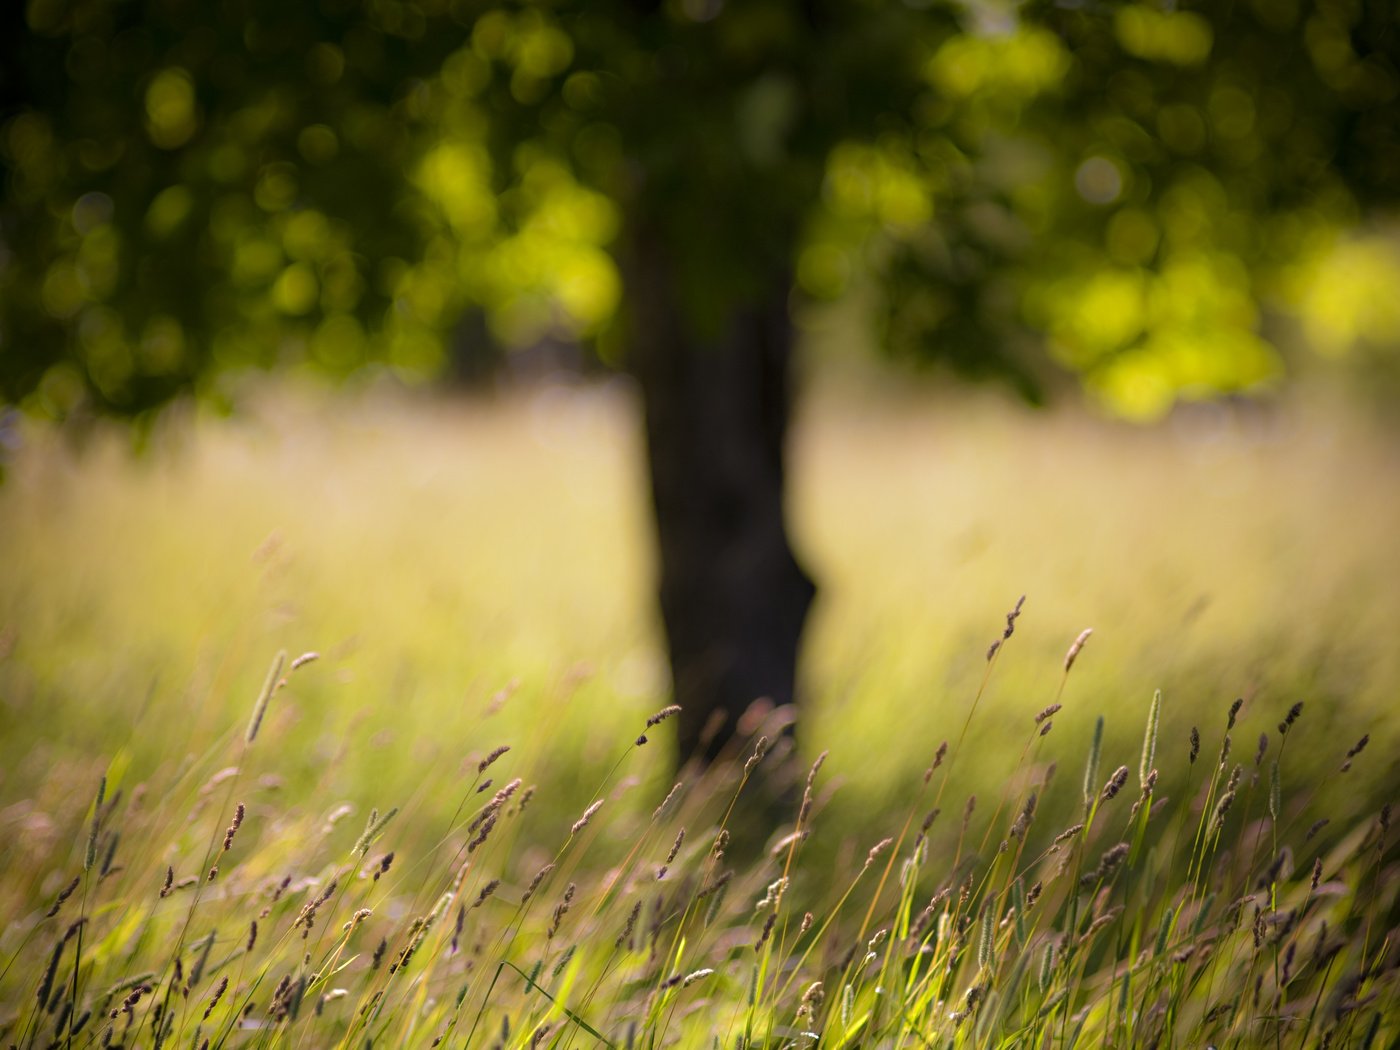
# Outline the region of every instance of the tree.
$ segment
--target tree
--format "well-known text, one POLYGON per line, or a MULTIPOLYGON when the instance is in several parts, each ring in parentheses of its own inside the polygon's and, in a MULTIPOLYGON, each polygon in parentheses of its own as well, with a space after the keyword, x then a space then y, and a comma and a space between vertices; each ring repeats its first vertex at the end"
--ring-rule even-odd
MULTIPOLYGON (((1281 353, 1262 331, 1260 306, 1298 300, 1296 274, 1400 187, 1397 19, 1386 3, 1261 0, 1228 4, 861 2, 830 0, 619 0, 493 4, 456 0, 324 0, 317 6, 242 0, 207 6, 166 0, 32 0, 3 40, 5 200, 0 217, 0 397, 56 418, 92 411, 142 418, 185 390, 215 396, 227 371, 294 361, 339 374, 376 364, 413 377, 440 369, 447 332, 474 309, 507 345, 564 333, 635 376, 642 394, 658 541, 660 606, 670 650, 683 753, 715 754, 728 733, 704 734, 712 713, 733 717, 754 698, 793 699, 796 655, 814 587, 788 542, 782 500, 794 303, 859 293, 884 344, 897 355, 1009 381, 1033 399, 1054 376, 1043 354, 1114 409, 1147 419, 1179 399, 1258 389, 1281 373, 1281 353)), ((1384 250, 1371 256, 1373 278, 1400 267, 1384 250)))

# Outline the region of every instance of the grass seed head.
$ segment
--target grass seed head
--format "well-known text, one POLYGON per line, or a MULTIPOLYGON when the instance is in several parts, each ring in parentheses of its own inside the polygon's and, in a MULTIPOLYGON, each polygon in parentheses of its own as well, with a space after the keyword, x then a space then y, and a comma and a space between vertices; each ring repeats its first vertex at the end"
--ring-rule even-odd
POLYGON ((228 976, 223 976, 212 993, 202 1017, 202 1021, 207 1021, 227 988, 229 981, 228 976))
POLYGON ((651 728, 680 713, 682 710, 681 706, 672 704, 666 707, 657 712, 648 718, 646 724, 646 728, 651 728))
POLYGON ((926 785, 931 779, 933 774, 939 767, 942 763, 947 753, 948 747, 947 740, 941 742, 937 749, 932 763, 925 772, 923 779, 926 785))
POLYGON ((497 816, 493 811, 482 824, 476 834, 468 843, 467 852, 472 853, 484 843, 497 823, 497 816))
POLYGON ((640 914, 642 903, 640 899, 634 902, 622 931, 615 943, 616 949, 621 949, 625 946, 630 950, 633 945, 632 940, 637 920, 640 914))
POLYGON ((811 1020, 820 1009, 824 999, 824 986, 822 981, 816 981, 809 985, 800 1000, 797 1016, 799 1020, 804 1019, 811 1020))
POLYGON ((103 801, 105 796, 107 780, 105 772, 101 777, 93 806, 93 814, 90 826, 85 852, 85 857, 83 866, 85 871, 90 870, 96 858, 97 841, 101 823, 103 801))
POLYGON ((696 898, 697 903, 717 893, 725 888, 734 876, 734 870, 727 869, 699 891, 696 898))
POLYGON ((683 825, 678 831, 672 846, 669 851, 665 863, 668 865, 673 862, 682 846, 686 834, 686 830, 683 825))
POLYGON ((477 771, 478 776, 482 773, 512 748, 508 745, 501 745, 496 747, 478 762, 477 771))
POLYGON ((245 803, 239 802, 236 807, 235 813, 229 826, 226 831, 222 846, 222 850, 226 852, 231 849, 233 840, 243 821, 245 814, 245 803))
POLYGON ((604 800, 600 799, 593 803, 585 810, 583 814, 572 826, 570 832, 571 837, 575 836, 585 829, 594 816, 603 805, 604 800))
POLYGON ((1038 799, 1037 793, 1033 790, 1028 796, 1025 804, 1010 828, 1009 834, 1010 838, 1018 840, 1024 836, 1034 816, 1038 799))
POLYGON ((1162 695, 1160 689, 1155 691, 1150 707, 1145 732, 1139 772, 1140 786, 1146 789, 1149 773, 1154 769, 1155 751, 1159 726, 1162 695))
POLYGON ((1093 628, 1085 628, 1076 638, 1067 652, 1064 661, 1064 672, 1068 674, 1085 644, 1093 632, 1093 628))
POLYGON ((1365 734, 1358 741, 1346 754, 1344 762, 1340 768, 1340 772, 1348 772, 1351 768, 1353 759, 1363 751, 1369 742, 1369 734, 1365 734))
POLYGON ((1212 819, 1212 831, 1218 831, 1222 828, 1227 815, 1236 797, 1236 790, 1231 788, 1222 795, 1217 804, 1212 819))
POLYGON ((1231 792, 1236 791, 1242 776, 1243 770, 1243 766, 1237 763, 1233 769, 1227 784, 1226 791, 1231 792))
POLYGON ((308 664, 320 659, 320 653, 313 651, 308 651, 303 653, 293 660, 289 668, 290 671, 295 671, 308 664))
POLYGON ((763 947, 769 939, 776 921, 777 916, 777 912, 775 911, 769 914, 762 929, 760 936, 753 946, 756 952, 761 951, 763 947))
POLYGON ((769 885, 763 897, 755 904, 755 911, 762 910, 770 906, 776 910, 780 904, 782 896, 787 887, 789 881, 787 877, 781 877, 769 885))
POLYGON ((730 834, 728 829, 721 829, 714 840, 710 852, 712 858, 717 862, 722 859, 730 839, 730 834))
POLYGON ((398 813, 398 807, 393 807, 381 817, 377 809, 372 809, 364 831, 351 850, 352 854, 362 858, 366 855, 371 844, 383 831, 398 813))
POLYGON ((886 837, 874 845, 868 852, 864 865, 865 868, 870 867, 874 862, 887 848, 893 844, 894 839, 891 837, 886 837))
POLYGON ((528 901, 545 879, 552 871, 555 867, 554 863, 547 863, 536 872, 523 895, 521 899, 521 905, 528 901))
MULTIPOLYGON (((670 705, 655 713, 647 719, 645 729, 650 729, 682 711, 681 705, 670 705)), ((635 744, 640 747, 649 741, 645 731, 637 737, 635 744)))
POLYGON ((563 919, 570 909, 576 889, 576 884, 570 881, 561 900, 554 910, 546 936, 547 940, 552 940, 558 930, 563 919))
POLYGON ((51 918, 57 915, 62 906, 77 888, 81 880, 79 876, 75 876, 67 886, 60 892, 49 910, 45 913, 44 918, 51 918))
POLYGON ((382 875, 387 874, 392 864, 395 857, 395 851, 389 851, 381 857, 377 863, 371 880, 377 882, 382 875))
POLYGON ((991 971, 995 953, 995 913, 991 906, 983 909, 978 950, 978 965, 983 972, 991 971))
POLYGON ((679 792, 682 786, 682 782, 676 782, 654 811, 652 815, 653 820, 657 820, 673 801, 679 792))
MULTIPOLYGON (((521 778, 514 778, 496 792, 478 816, 467 829, 470 833, 490 815, 494 813, 502 807, 514 794, 523 782, 521 778)), ((488 786, 491 781, 486 781, 488 786)))
POLYGON ((1042 953, 1038 979, 1038 983, 1042 992, 1047 991, 1054 972, 1057 946, 1056 941, 1050 940, 1042 953))
POLYGON ((1019 615, 1026 596, 1022 595, 1010 612, 1006 616, 1006 622, 1001 636, 990 645, 987 654, 987 661, 992 660, 1005 641, 1009 639, 1014 632, 1015 622, 1019 615))
POLYGON ((1126 783, 1129 774, 1128 767, 1120 766, 1106 783, 1100 796, 1100 802, 1106 802, 1112 800, 1121 790, 1126 783))
POLYGON ((743 769, 743 775, 746 779, 750 774, 752 770, 763 758, 767 752, 768 748, 768 740, 767 736, 760 736, 752 754, 747 760, 743 769))
POLYGON ((910 925, 908 941, 917 946, 922 940, 923 936, 935 914, 937 897, 927 904, 910 925))
POLYGON ((36 992, 36 998, 40 1011, 46 1007, 49 995, 52 989, 57 971, 66 943, 66 939, 62 939, 55 945, 43 974, 36 992))
POLYGON ((1096 721, 1086 766, 1082 792, 1086 812, 1092 807, 1098 791, 1098 774, 1104 728, 1104 719, 1100 714, 1096 721))
MULTIPOLYGON (((1112 876, 1127 856, 1130 850, 1129 844, 1120 842, 1102 854, 1095 869, 1082 877, 1079 884, 1083 887, 1091 886, 1104 882, 1112 876)), ((1091 926, 1091 931, 1095 928, 1091 926)))

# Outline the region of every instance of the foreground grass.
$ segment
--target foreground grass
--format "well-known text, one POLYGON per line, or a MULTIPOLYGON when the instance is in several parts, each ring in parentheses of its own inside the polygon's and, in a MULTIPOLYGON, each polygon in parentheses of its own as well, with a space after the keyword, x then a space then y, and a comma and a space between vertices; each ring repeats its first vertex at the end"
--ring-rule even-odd
POLYGON ((805 1045, 814 1031, 828 1045, 1320 1045, 1394 1042, 1395 862, 1380 815, 1394 796, 1400 602, 1400 494, 1391 440, 1337 418, 1210 419, 1144 434, 1067 416, 1033 420, 998 407, 817 398, 798 432, 794 513, 800 545, 824 586, 807 645, 808 704, 796 753, 784 739, 743 778, 755 741, 711 772, 671 775, 665 724, 632 743, 666 697, 648 591, 646 523, 632 405, 612 391, 584 388, 489 407, 377 400, 319 405, 277 393, 241 422, 171 426, 143 461, 106 439, 75 456, 53 435, 32 432, 0 490, 0 706, 9 723, 0 740, 0 1045, 168 1045, 511 1045, 579 1045, 805 1045), (321 658, 278 674, 256 740, 246 737, 270 652, 320 651, 321 658), (1160 685, 1154 786, 1147 800, 1137 771, 1148 700, 1160 685), (1008 595, 1030 592, 1014 638, 985 660, 1008 595), (1098 632, 1067 677, 1064 649, 1087 623, 1098 632), (825 746, 811 809, 799 821, 808 769, 825 746), (1119 763, 1133 767, 1115 798, 1101 797, 1119 763), (927 783, 922 776, 942 740, 950 747, 927 783), (1245 697, 1222 751, 1233 697, 1245 697), (1346 751, 1371 736, 1345 775, 1346 751))
MULTIPOLYGON (((504 744, 484 753, 464 776, 435 784, 457 798, 451 821, 406 838, 428 845, 405 851, 400 831, 423 813, 386 806, 355 822, 339 809, 319 818, 323 800, 283 798, 264 772, 292 741, 266 731, 267 712, 317 670, 312 655, 290 662, 275 660, 244 730, 234 729, 159 783, 117 770, 101 780, 90 803, 68 799, 50 855, 7 858, 6 885, 24 884, 23 905, 12 914, 0 986, 2 1038, 14 1046, 910 1046, 1387 1046, 1400 1036, 1396 929, 1398 870, 1389 808, 1314 818, 1313 789, 1292 772, 1299 749, 1320 750, 1343 778, 1376 757, 1363 738, 1348 746, 1308 733, 1304 705, 1257 716, 1278 721, 1257 738, 1237 702, 1182 748, 1160 737, 1160 693, 1148 706, 1136 774, 1094 734, 1085 747, 1052 734, 1059 704, 1023 713, 1020 756, 1002 770, 1006 789, 980 802, 960 792, 968 728, 936 747, 899 808, 867 817, 857 848, 835 864, 814 862, 809 845, 827 834, 825 755, 797 771, 779 712, 756 711, 751 738, 733 758, 628 806, 625 770, 654 755, 669 709, 652 715, 635 741, 618 740, 612 770, 572 801, 572 824, 531 805, 536 786, 515 775, 529 760, 504 744), (761 852, 734 857, 729 833, 763 792, 792 798, 791 812, 761 852), (1180 798, 1160 797, 1158 760, 1179 764, 1180 798), (1073 824, 1046 824, 1049 799, 1069 804, 1073 824)), ((1015 615, 985 665, 988 681, 1011 639, 1015 615)))

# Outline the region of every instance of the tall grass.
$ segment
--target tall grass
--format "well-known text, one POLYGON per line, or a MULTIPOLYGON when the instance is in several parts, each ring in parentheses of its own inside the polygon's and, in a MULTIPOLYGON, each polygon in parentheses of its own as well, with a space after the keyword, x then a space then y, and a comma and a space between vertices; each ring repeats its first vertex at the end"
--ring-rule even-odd
MULTIPOLYGON (((429 789, 456 797, 455 816, 404 850, 399 832, 428 817, 409 800, 388 800, 362 822, 312 818, 326 800, 279 798, 257 774, 297 739, 256 732, 269 705, 315 668, 277 656, 246 730, 233 725, 201 756, 161 783, 114 770, 66 806, 51 855, 9 859, 7 866, 53 871, 62 887, 51 899, 34 898, 12 916, 0 981, 3 1039, 16 1046, 629 1046, 1387 1046, 1400 1036, 1394 920, 1400 882, 1390 810, 1318 812, 1289 759, 1301 745, 1325 755, 1340 778, 1386 757, 1309 730, 1305 708, 1254 712, 1234 703, 1191 745, 1159 735, 1160 693, 1145 707, 1146 735, 1137 757, 1047 731, 1054 714, 1024 712, 1025 747, 1001 771, 1006 788, 996 800, 964 803, 957 772, 967 763, 965 736, 937 748, 897 809, 867 815, 857 848, 832 865, 810 845, 841 830, 824 826, 822 755, 802 776, 788 747, 767 748, 782 716, 754 719, 752 738, 711 769, 686 768, 677 786, 640 806, 616 805, 630 764, 665 760, 661 711, 637 738, 616 740, 611 771, 566 804, 579 815, 569 824, 530 803, 516 748, 493 747, 464 778, 441 775, 429 789), (746 826, 753 798, 791 779, 791 810, 760 850, 736 856, 729 834, 746 826), (1044 800, 1060 797, 1076 814, 1069 827, 1042 820, 1044 800), (1157 793, 1167 778, 1183 788, 1177 799, 1157 793), (1247 743, 1264 726, 1252 760, 1247 743)), ((987 657, 988 680, 1002 651, 998 644, 987 657)))
POLYGON ((1385 445, 1306 429, 1264 437, 1134 436, 1112 441, 1080 421, 960 416, 938 427, 917 413, 876 423, 838 404, 799 441, 798 531, 825 587, 809 641, 808 704, 796 743, 781 732, 787 713, 755 710, 735 751, 709 770, 671 771, 656 651, 645 586, 645 534, 624 415, 586 399, 461 415, 375 407, 352 419, 301 409, 229 428, 202 425, 141 465, 101 446, 76 459, 37 434, 0 492, 7 558, 0 570, 0 702, 10 720, 0 753, 0 1046, 594 1046, 1390 1045, 1396 1040, 1394 790, 1396 650, 1384 630, 1396 610, 1385 445), (1001 628, 1000 600, 1029 588, 1024 615, 1001 628), (268 659, 300 641, 316 645, 322 659, 268 659), (1099 628, 1072 660, 1065 650, 1087 621, 1099 628))

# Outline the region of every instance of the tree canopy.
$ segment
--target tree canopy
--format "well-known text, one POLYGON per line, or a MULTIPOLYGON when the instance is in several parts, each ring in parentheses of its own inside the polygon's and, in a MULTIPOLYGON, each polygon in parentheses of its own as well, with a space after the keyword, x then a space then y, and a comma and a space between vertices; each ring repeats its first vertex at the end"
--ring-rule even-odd
POLYGON ((216 392, 221 373, 281 363, 342 375, 374 362, 411 377, 437 372, 464 317, 480 312, 496 340, 513 347, 555 335, 583 341, 616 362, 627 317, 622 269, 628 230, 644 226, 670 245, 689 324, 714 325, 777 269, 809 300, 851 299, 894 354, 1009 378, 1033 397, 1049 356, 1115 411, 1152 419, 1178 399, 1257 389, 1280 375, 1282 334, 1265 323, 1271 313, 1293 314, 1324 351, 1400 340, 1400 256, 1378 221, 1400 190, 1400 11, 1392 0, 1237 0, 1229 3, 688 0, 490 4, 465 0, 222 0, 32 0, 8 6, 0 60, 4 189, 0 213, 0 398, 58 418, 86 409, 140 416, 185 390, 216 392))

